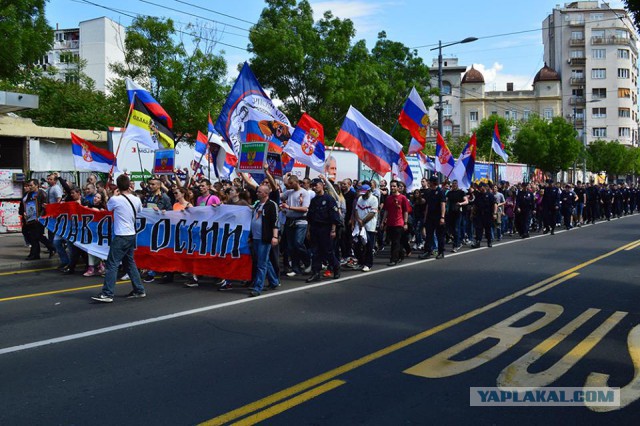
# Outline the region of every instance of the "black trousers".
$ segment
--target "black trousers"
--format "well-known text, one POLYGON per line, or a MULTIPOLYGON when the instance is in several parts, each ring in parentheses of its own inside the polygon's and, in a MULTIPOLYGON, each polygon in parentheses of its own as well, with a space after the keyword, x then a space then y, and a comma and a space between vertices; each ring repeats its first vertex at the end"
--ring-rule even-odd
POLYGON ((29 257, 34 258, 40 258, 40 243, 44 244, 49 251, 55 251, 54 247, 44 233, 44 226, 39 222, 36 221, 25 224, 23 227, 23 230, 31 247, 29 257))
POLYGON ((425 252, 431 251, 434 244, 434 232, 435 234, 438 247, 438 253, 444 253, 445 249, 445 226, 439 224, 440 218, 438 217, 436 218, 427 218, 425 224, 426 233, 426 237, 425 252))
POLYGON ((400 226, 387 226, 387 235, 390 241, 391 247, 391 262, 396 262, 401 260, 404 258, 401 243, 402 236, 404 232, 404 227, 400 226))
POLYGON ((492 243, 492 239, 493 217, 491 216, 481 216, 474 217, 476 236, 475 234, 476 242, 479 243, 482 239, 483 230, 488 243, 492 243))
POLYGON ((549 207, 543 207, 543 223, 545 230, 548 229, 555 230, 557 214, 558 210, 556 210, 554 206, 549 207))
POLYGON ((335 271, 335 270, 340 268, 340 264, 334 253, 334 245, 330 235, 331 231, 331 224, 323 224, 310 226, 309 234, 311 246, 313 250, 313 255, 311 264, 313 273, 319 273, 322 269, 322 265, 326 262, 331 270, 335 271))

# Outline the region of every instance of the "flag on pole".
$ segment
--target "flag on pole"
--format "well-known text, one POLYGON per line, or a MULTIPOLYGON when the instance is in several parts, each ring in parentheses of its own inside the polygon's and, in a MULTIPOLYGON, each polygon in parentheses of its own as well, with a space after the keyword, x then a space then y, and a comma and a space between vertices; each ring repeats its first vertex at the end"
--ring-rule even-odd
POLYGON ((433 160, 428 156, 421 152, 417 152, 416 155, 419 160, 422 167, 426 170, 432 171, 435 172, 435 164, 433 160))
POLYGON ((408 148, 408 154, 411 155, 422 151, 425 147, 425 143, 420 142, 415 139, 416 138, 411 138, 410 144, 408 148))
POLYGON ((399 162, 392 164, 392 173, 395 177, 397 179, 401 181, 405 184, 407 188, 411 188, 413 181, 413 174, 411 169, 405 156, 404 152, 400 151, 399 162))
POLYGON ((492 142, 492 148, 496 154, 500 156, 505 162, 508 162, 508 156, 504 149, 505 149, 504 145, 501 141, 497 122, 496 120, 495 124, 492 142))
POLYGON ((278 109, 264 91, 246 61, 223 107, 214 127, 224 140, 228 141, 235 155, 239 155, 241 142, 269 141, 270 149, 274 152, 281 153, 283 144, 289 139, 293 130, 286 115, 278 109))
POLYGON ((441 134, 437 131, 437 137, 435 157, 435 171, 440 172, 443 176, 448 177, 451 173, 455 165, 454 159, 446 143, 441 134))
POLYGON ((128 98, 129 98, 129 103, 133 103, 134 96, 142 101, 142 102, 151 113, 156 116, 158 120, 164 121, 164 123, 169 129, 173 129, 173 123, 171 118, 167 112, 164 109, 146 89, 139 85, 129 78, 125 79, 128 98))
POLYGON ((238 158, 234 152, 230 144, 221 137, 215 129, 210 115, 209 113, 208 120, 209 149, 212 156, 213 163, 216 176, 221 179, 228 179, 237 165, 238 158))
POLYGON ((474 133, 457 160, 453 171, 450 178, 452 180, 456 179, 460 188, 466 191, 471 185, 473 180, 476 156, 477 146, 476 135, 474 133))
POLYGON ((324 133, 323 126, 309 115, 305 112, 298 122, 290 139, 282 150, 295 160, 321 173, 324 171, 325 154, 324 133))
POLYGON ((192 170, 197 173, 197 171, 198 163, 203 170, 208 170, 213 168, 213 161, 211 153, 208 148, 208 141, 206 136, 198 130, 196 142, 194 148, 194 158, 192 164, 192 170))
POLYGON ((357 155, 360 160, 378 174, 382 176, 391 171, 393 165, 399 162, 402 149, 402 145, 392 137, 373 124, 351 105, 348 112, 337 136, 336 141, 340 143, 346 148, 357 155))
POLYGON ((109 173, 112 167, 116 172, 120 171, 117 168, 115 155, 109 151, 95 146, 89 142, 72 133, 71 132, 72 151, 75 167, 78 170, 85 170, 109 173))
POLYGON ((429 119, 426 106, 425 105, 415 88, 413 87, 402 109, 398 119, 399 124, 409 131, 415 142, 413 140, 408 152, 410 154, 423 150, 426 141, 427 131, 427 127, 429 124, 429 119))
POLYGON ((134 106, 126 129, 123 135, 123 141, 132 141, 146 146, 153 149, 170 148, 174 148, 174 134, 168 127, 151 112, 147 108, 144 104, 141 99, 136 96, 134 99, 134 106))

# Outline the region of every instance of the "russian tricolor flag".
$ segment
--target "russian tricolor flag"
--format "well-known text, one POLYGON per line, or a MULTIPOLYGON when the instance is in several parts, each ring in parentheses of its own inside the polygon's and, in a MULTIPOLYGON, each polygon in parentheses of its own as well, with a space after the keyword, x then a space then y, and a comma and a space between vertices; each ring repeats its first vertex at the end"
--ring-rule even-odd
POLYGON ((477 146, 476 135, 474 133, 467 144, 456 162, 455 167, 451 175, 451 180, 458 180, 459 187, 464 190, 467 190, 471 185, 473 180, 476 157, 477 146))
POLYGON ((505 162, 508 162, 508 156, 504 149, 504 145, 501 141, 498 127, 498 123, 496 120, 495 124, 492 142, 492 148, 496 154, 500 156, 505 162))
POLYGON ((340 143, 346 148, 357 155, 360 160, 378 174, 382 176, 391 171, 393 164, 398 164, 400 160, 400 154, 402 151, 402 145, 392 137, 373 124, 358 111, 354 107, 350 106, 348 113, 335 140, 340 143))
POLYGON ((116 158, 114 154, 107 150, 95 146, 89 142, 72 133, 71 132, 72 151, 75 167, 78 170, 86 170, 109 173, 113 170, 119 171, 116 166, 116 158))
POLYGON ((455 163, 453 156, 441 134, 437 131, 437 137, 435 157, 435 170, 440 173, 444 176, 448 178, 454 169, 455 163))
POLYGON ((397 179, 405 183, 406 187, 409 188, 413 185, 413 174, 404 153, 402 151, 400 154, 399 162, 392 165, 392 173, 395 177, 397 179))
POLYGON ((139 85, 129 78, 125 79, 128 98, 130 103, 133 103, 134 96, 142 101, 146 108, 157 118, 166 122, 166 126, 171 130, 173 126, 172 120, 168 113, 164 109, 146 89, 139 85))
POLYGON ((408 153, 411 154, 423 150, 426 141, 427 131, 427 127, 429 124, 429 119, 425 105, 415 88, 413 87, 400 113, 398 120, 401 126, 408 130, 417 143, 410 146, 408 153))

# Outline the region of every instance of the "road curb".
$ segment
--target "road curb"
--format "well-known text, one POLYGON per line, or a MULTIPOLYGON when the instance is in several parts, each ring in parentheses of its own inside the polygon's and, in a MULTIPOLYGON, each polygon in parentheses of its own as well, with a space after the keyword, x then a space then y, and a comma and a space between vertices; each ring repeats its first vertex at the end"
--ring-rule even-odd
POLYGON ((4 263, 0 263, 0 272, 7 272, 12 271, 19 272, 22 270, 27 270, 47 268, 51 267, 52 268, 56 266, 58 261, 57 259, 43 259, 35 261, 23 261, 4 263))

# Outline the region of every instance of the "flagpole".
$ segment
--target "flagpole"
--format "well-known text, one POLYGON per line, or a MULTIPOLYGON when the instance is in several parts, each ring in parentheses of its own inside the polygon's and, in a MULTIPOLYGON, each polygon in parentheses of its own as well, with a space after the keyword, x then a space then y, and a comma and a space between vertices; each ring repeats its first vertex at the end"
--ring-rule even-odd
MULTIPOLYGON (((122 140, 123 139, 124 131, 122 131, 119 140, 115 154, 116 160, 112 165, 108 175, 107 181, 111 183, 114 168, 117 161, 117 159, 122 140)), ((130 107, 126 118, 124 127, 125 131, 129 123, 133 108, 136 95, 135 90, 133 93, 132 99, 130 103, 130 107)))
POLYGON ((137 153, 139 158, 139 162, 141 170, 142 183, 143 181, 144 183, 145 178, 143 166, 141 158, 140 149, 139 145, 140 144, 136 143, 137 149, 137 153))
MULTIPOLYGON (((209 146, 211 138, 213 134, 212 132, 207 132, 209 133, 206 146, 205 152, 200 158, 194 171, 194 174, 190 177, 189 182, 190 183, 186 186, 188 187, 190 186, 194 177, 201 165, 202 160, 207 154, 210 150, 210 146, 209 146)), ((210 167, 208 168, 209 172, 208 174, 209 178, 209 182, 210 180, 210 167)))

